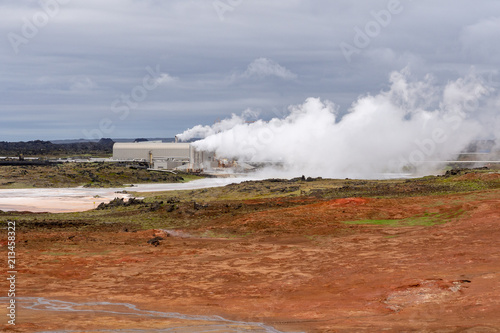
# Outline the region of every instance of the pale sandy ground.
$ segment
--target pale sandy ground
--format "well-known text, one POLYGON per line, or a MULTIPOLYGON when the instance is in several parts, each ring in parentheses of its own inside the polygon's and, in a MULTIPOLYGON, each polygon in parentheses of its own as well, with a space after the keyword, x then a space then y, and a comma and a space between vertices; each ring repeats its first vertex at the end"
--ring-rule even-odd
POLYGON ((190 190, 210 187, 223 186, 232 183, 238 183, 248 179, 238 178, 212 178, 208 179, 201 179, 186 183, 170 184, 149 184, 135 185, 131 187, 121 188, 54 188, 30 189, 0 189, 0 210, 7 211, 12 210, 21 211, 44 212, 73 212, 89 210, 95 208, 102 202, 108 202, 117 197, 127 197, 127 194, 119 193, 124 190, 138 192, 170 191, 173 190, 190 190))

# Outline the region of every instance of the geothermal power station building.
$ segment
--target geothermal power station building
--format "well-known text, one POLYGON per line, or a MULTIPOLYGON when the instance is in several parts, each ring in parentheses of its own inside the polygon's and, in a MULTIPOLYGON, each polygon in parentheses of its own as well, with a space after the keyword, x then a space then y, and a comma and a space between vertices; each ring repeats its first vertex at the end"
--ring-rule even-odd
POLYGON ((220 167, 220 161, 216 159, 214 153, 196 150, 190 143, 166 143, 158 141, 146 141, 142 142, 120 143, 115 143, 113 147, 113 159, 123 161, 136 161, 147 162, 151 168, 159 170, 164 169, 170 170, 174 169, 191 170, 189 171, 205 170, 220 167))

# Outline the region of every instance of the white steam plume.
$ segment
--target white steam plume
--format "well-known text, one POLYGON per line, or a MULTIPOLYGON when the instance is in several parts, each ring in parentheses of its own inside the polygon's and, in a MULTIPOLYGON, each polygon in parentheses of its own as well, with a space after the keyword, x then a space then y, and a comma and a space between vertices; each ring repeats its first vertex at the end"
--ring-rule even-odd
POLYGON ((497 110, 500 101, 492 89, 479 76, 472 74, 449 83, 444 87, 435 86, 430 75, 422 81, 412 82, 408 80, 409 73, 406 69, 390 75, 391 88, 374 96, 368 95, 361 97, 353 103, 348 113, 340 118, 336 106, 331 102, 313 98, 307 99, 304 104, 290 107, 288 116, 267 121, 259 120, 248 124, 244 118, 233 114, 231 118, 210 126, 197 126, 179 135, 179 138, 205 137, 193 144, 200 150, 215 151, 218 156, 253 162, 271 162, 281 165, 280 174, 268 174, 268 176, 297 176, 303 174, 310 176, 377 178, 383 173, 400 173, 409 165, 423 172, 429 172, 439 165, 438 161, 451 160, 475 138, 499 138, 499 124, 497 110))
POLYGON ((231 115, 231 118, 220 121, 211 126, 207 125, 197 125, 192 128, 187 130, 180 134, 176 135, 177 138, 182 141, 187 141, 192 139, 201 138, 205 138, 209 136, 229 130, 237 125, 246 123, 250 119, 258 117, 258 112, 254 111, 250 109, 248 109, 243 112, 241 116, 234 114, 231 115))

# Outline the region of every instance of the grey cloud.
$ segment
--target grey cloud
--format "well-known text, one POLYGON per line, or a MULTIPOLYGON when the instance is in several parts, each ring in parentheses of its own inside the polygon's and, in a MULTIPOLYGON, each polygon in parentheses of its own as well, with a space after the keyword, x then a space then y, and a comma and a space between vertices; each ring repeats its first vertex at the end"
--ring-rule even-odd
POLYGON ((257 77, 261 78, 270 76, 274 76, 285 80, 289 80, 297 78, 297 75, 291 72, 291 71, 272 60, 265 58, 258 58, 248 65, 247 70, 243 73, 242 77, 257 77))
POLYGON ((249 108, 272 114, 273 109, 284 110, 289 105, 302 103, 310 96, 335 101, 342 114, 359 95, 377 92, 386 86, 389 72, 409 66, 416 76, 432 73, 441 81, 453 80, 469 71, 472 66, 485 73, 498 68, 498 18, 500 14, 500 2, 494 0, 464 1, 401 0, 402 12, 392 17, 389 23, 347 62, 338 45, 343 42, 354 45, 355 27, 362 29, 375 18, 372 13, 386 10, 390 0, 347 1, 309 0, 274 1, 246 0, 226 13, 222 22, 211 1, 197 0, 190 1, 72 0, 60 6, 59 11, 24 44, 20 44, 18 55, 13 50, 7 34, 14 33, 22 37, 24 24, 43 10, 38 1, 0 1, 0 114, 10 116, 0 121, 0 140, 46 138, 82 137, 82 131, 93 129, 103 116, 112 120, 116 126, 110 136, 171 136, 198 123, 210 123, 214 120, 249 108), (148 66, 154 68, 159 65, 158 87, 149 92, 127 119, 118 121, 111 108, 113 101, 142 84, 148 66), (33 123, 32 118, 41 113, 47 113, 53 121, 33 123), (65 119, 65 123, 57 122, 57 114, 65 119), (142 116, 152 119, 136 121, 142 116), (180 128, 171 129, 172 123, 180 128))
POLYGON ((483 61, 485 60, 498 63, 500 61, 498 57, 500 50, 500 46, 495 41, 500 40, 500 17, 490 17, 492 18, 483 19, 476 23, 463 28, 460 38, 465 54, 475 58, 476 61, 483 61))

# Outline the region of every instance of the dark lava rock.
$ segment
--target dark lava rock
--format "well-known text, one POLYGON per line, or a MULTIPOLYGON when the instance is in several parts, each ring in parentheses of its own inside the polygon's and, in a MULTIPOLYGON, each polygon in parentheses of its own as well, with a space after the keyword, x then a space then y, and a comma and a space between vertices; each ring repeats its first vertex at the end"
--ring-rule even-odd
POLYGON ((138 199, 132 197, 127 201, 124 200, 124 198, 116 198, 109 202, 108 204, 102 203, 98 205, 97 210, 101 210, 109 208, 119 207, 136 205, 140 205, 144 204, 144 200, 138 199))
POLYGON ((197 210, 203 209, 208 207, 208 205, 200 204, 196 202, 194 202, 194 209, 197 210))
POLYGON ((155 237, 149 240, 148 241, 147 243, 155 246, 156 247, 160 245, 161 244, 160 241, 165 239, 161 237, 156 236, 158 237, 155 237))
POLYGON ((160 209, 162 207, 163 201, 157 202, 159 201, 156 201, 150 204, 150 211, 156 211, 160 209))
POLYGON ((180 201, 180 199, 176 197, 172 197, 168 199, 167 202, 167 203, 172 204, 179 203, 180 201))

